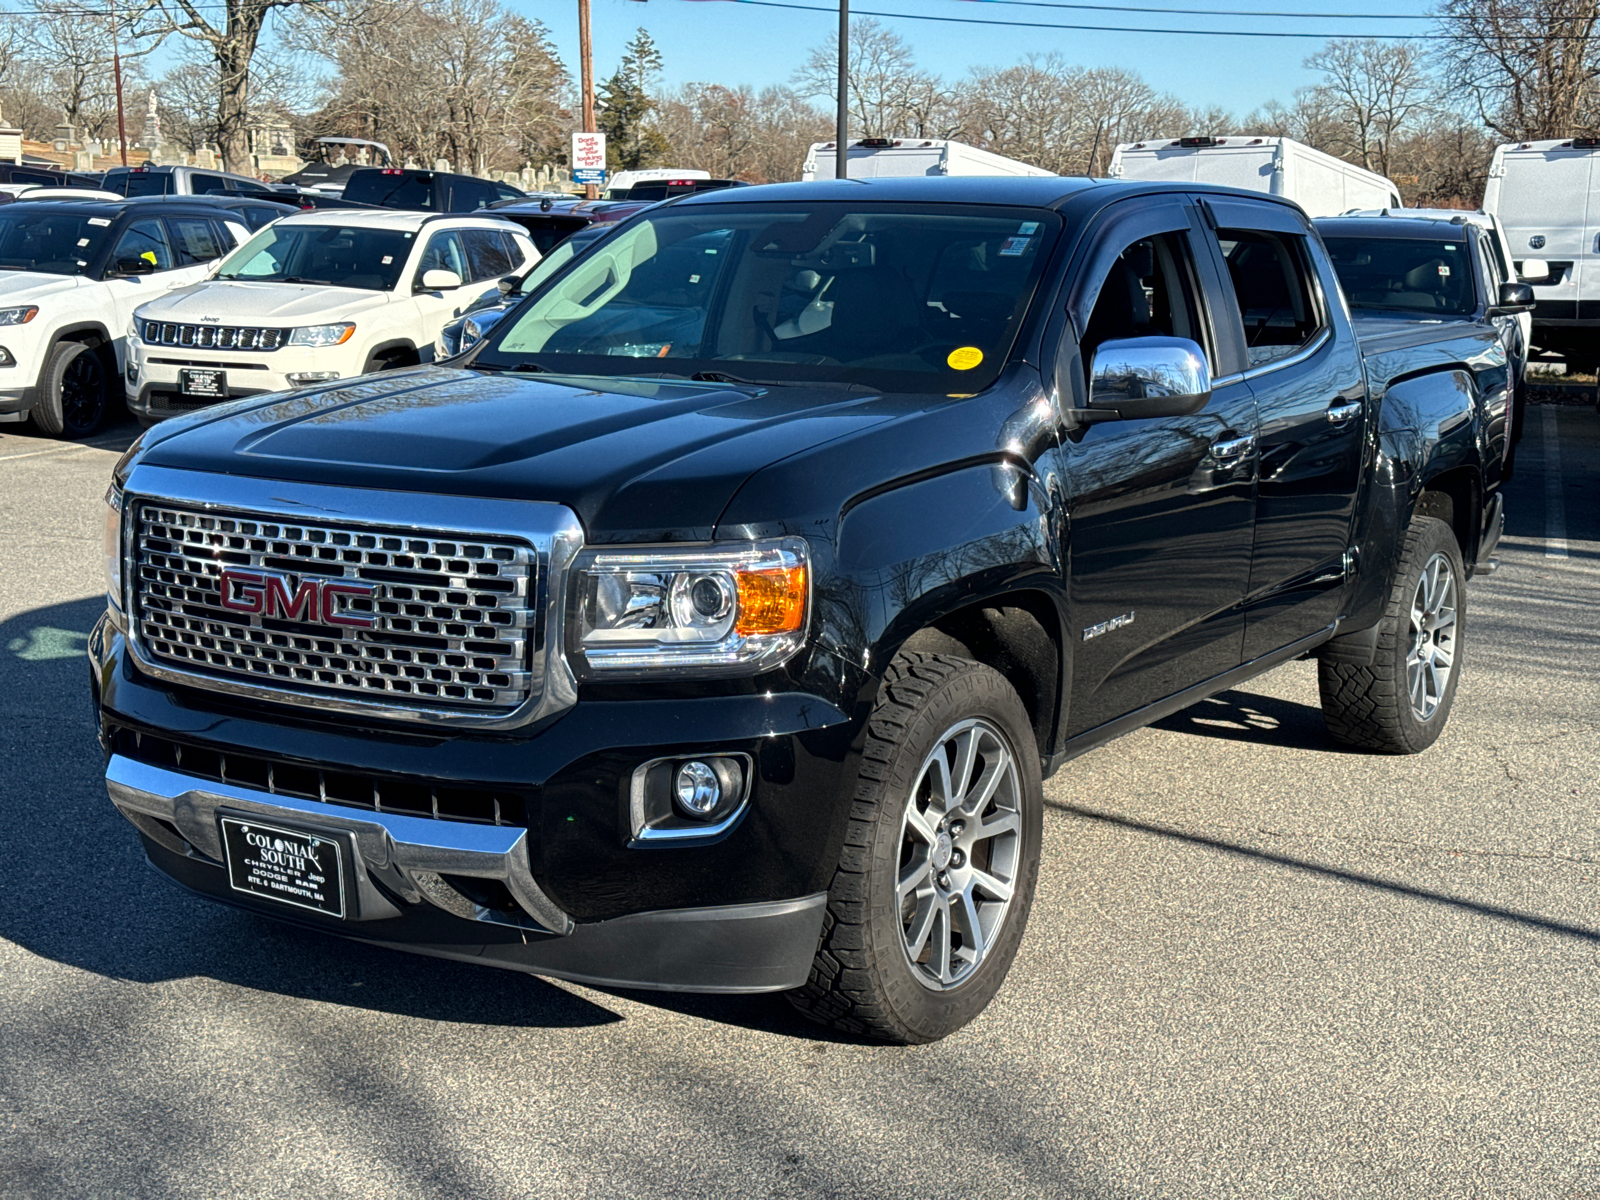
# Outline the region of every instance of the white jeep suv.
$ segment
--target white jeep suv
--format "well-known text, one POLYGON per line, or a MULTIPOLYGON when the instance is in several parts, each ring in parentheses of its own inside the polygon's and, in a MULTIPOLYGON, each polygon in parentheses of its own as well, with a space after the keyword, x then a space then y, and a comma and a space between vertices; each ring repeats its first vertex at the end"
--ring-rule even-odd
POLYGON ((222 399, 301 387, 426 361, 441 327, 461 313, 484 289, 469 286, 528 271, 540 254, 524 229, 495 217, 333 209, 289 216, 261 231, 222 262, 210 280, 138 307, 128 333, 131 347, 126 375, 129 406, 145 425, 222 399))
POLYGON ((124 332, 137 305, 204 278, 215 261, 250 235, 235 214, 181 200, 142 202, 53 199, 12 203, 0 208, 0 422, 20 421, 28 417, 46 434, 80 439, 94 434, 117 398, 124 359, 124 332))

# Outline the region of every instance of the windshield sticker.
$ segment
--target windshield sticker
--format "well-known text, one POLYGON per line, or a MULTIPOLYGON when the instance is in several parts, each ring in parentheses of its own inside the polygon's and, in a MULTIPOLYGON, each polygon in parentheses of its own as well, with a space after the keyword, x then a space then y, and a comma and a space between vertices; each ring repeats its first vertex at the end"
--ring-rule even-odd
POLYGON ((84 247, 90 244, 90 238, 81 238, 77 240, 76 245, 80 248, 84 247))
POLYGON ((1020 256, 1026 252, 1032 237, 1009 237, 1002 243, 998 252, 1000 256, 1020 256))
POLYGON ((970 370, 980 365, 983 360, 983 352, 978 347, 964 346, 954 350, 947 356, 947 363, 952 369, 961 371, 970 370))
POLYGON ((1448 277, 1451 273, 1451 268, 1447 265, 1441 263, 1438 267, 1438 272, 1441 277, 1448 277))
POLYGON ((393 255, 384 255, 381 260, 381 265, 390 265, 393 261, 393 255))
POLYGON ((644 358, 665 358, 671 350, 672 343, 631 343, 611 347, 607 351, 607 355, 614 356, 644 358))
POLYGON ((689 276, 689 284, 697 284, 701 281, 701 276, 697 274, 689 276))
POLYGON ((113 222, 109 219, 96 217, 92 217, 88 219, 88 224, 92 226, 108 226, 113 222))
POLYGON ((1040 228, 1040 222, 1022 222, 1017 231, 1019 235, 1031 235, 1036 233, 1040 228))

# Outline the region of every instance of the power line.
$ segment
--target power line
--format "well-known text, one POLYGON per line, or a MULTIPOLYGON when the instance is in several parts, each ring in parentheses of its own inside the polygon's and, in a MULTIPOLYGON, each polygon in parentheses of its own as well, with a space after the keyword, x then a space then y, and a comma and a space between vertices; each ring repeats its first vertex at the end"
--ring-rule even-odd
POLYGON ((964 2, 985 3, 1049 9, 1145 13, 1167 15, 1195 15, 1209 17, 1253 17, 1287 19, 1384 20, 1423 22, 1435 20, 1432 16, 1425 14, 1300 12, 1228 9, 1199 9, 1087 3, 1067 3, 1060 0, 964 0, 964 2))
MULTIPOLYGON (((1307 39, 1320 40, 1359 38, 1369 40, 1398 41, 1453 41, 1458 39, 1448 34, 1375 34, 1368 32, 1231 30, 1183 28, 1166 28, 1030 21, 1009 21, 851 8, 853 15, 879 17, 895 20, 911 20, 1002 28, 1055 30, 1193 36, 1307 39)), ((838 8, 784 2, 780 0, 690 0, 690 2, 724 2, 834 15, 838 8)), ((1590 40, 1578 35, 1549 35, 1541 40, 1590 40)))

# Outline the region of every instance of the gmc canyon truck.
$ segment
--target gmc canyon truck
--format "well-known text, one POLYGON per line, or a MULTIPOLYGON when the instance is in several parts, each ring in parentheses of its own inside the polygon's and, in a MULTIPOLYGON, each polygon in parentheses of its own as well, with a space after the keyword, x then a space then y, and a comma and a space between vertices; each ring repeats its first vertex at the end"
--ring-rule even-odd
POLYGON ((137 829, 150 863, 200 895, 375 944, 607 986, 733 992, 787 991, 804 1012, 843 1029, 906 1043, 940 1039, 977 1015, 1000 988, 1025 929, 1040 863, 1043 780, 1082 753, 1292 659, 1315 655, 1331 737, 1373 752, 1416 753, 1440 736, 1463 670, 1467 581, 1497 545, 1508 367, 1492 328, 1452 324, 1364 360, 1328 254, 1300 209, 1272 197, 1183 185, 988 178, 816 182, 705 193, 643 211, 553 275, 455 367, 430 366, 230 403, 160 424, 126 453, 109 488, 104 552, 110 605, 89 646, 111 800, 137 829))

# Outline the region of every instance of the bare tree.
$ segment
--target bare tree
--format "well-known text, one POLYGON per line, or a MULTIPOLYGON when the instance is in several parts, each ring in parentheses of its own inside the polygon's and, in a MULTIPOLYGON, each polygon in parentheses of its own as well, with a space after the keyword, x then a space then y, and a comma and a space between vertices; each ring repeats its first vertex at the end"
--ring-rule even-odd
POLYGON ((1596 79, 1600 71, 1600 46, 1595 38, 1600 21, 1600 0, 1445 0, 1438 11, 1443 31, 1451 38, 1441 56, 1441 72, 1454 92, 1468 103, 1483 123, 1506 139, 1515 141, 1559 137, 1594 131, 1600 118, 1596 79))
POLYGON ((770 87, 757 92, 748 87, 728 88, 721 85, 691 84, 659 100, 657 128, 670 148, 670 160, 677 166, 707 170, 717 177, 736 177, 755 182, 777 182, 798 179, 810 145, 832 137, 831 119, 785 87, 770 87))
MULTIPOLYGON (((939 80, 918 67, 909 46, 899 35, 871 18, 851 22, 848 73, 849 110, 852 133, 860 137, 910 136, 921 137, 941 136, 950 120, 948 97, 939 80)), ((792 79, 803 97, 827 96, 837 102, 838 80, 838 34, 813 49, 792 79)))
POLYGON ((1321 51, 1305 60, 1306 67, 1323 72, 1324 81, 1312 89, 1337 124, 1333 144, 1325 147, 1373 171, 1390 174, 1391 143, 1426 113, 1436 82, 1429 76, 1419 53, 1409 44, 1362 40, 1331 40, 1321 51))

